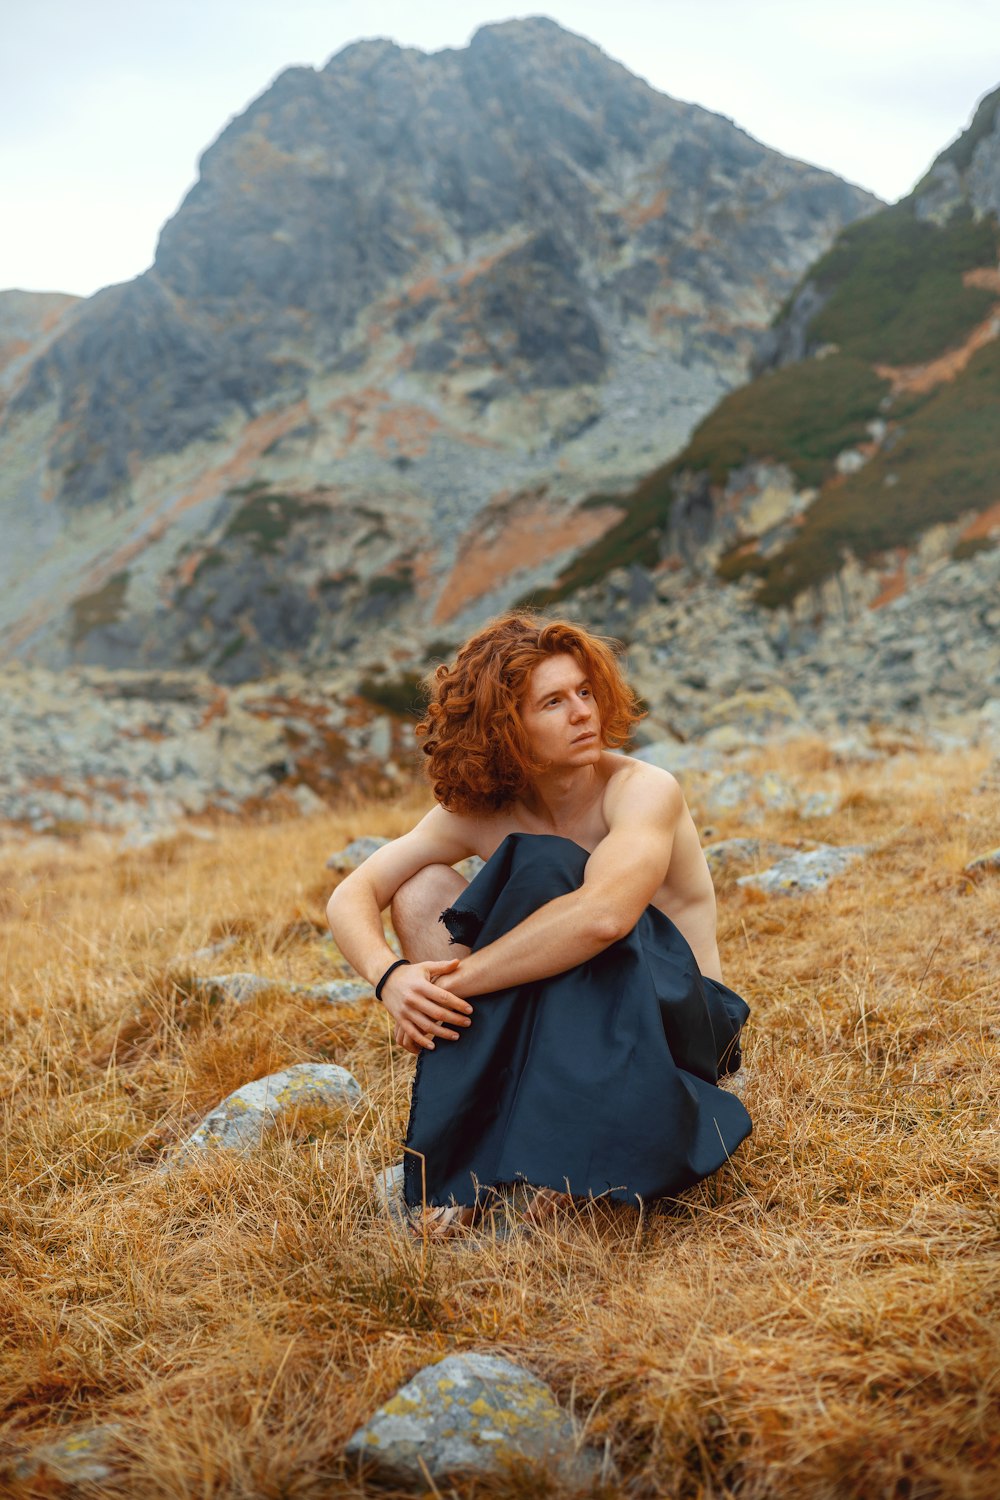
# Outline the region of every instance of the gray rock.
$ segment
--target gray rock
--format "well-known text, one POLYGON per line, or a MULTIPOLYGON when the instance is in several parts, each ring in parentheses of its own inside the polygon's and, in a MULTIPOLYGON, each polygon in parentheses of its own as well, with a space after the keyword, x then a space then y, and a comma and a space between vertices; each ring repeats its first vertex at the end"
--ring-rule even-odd
POLYGON ((247 1002, 259 993, 281 986, 281 982, 248 972, 237 972, 229 974, 209 976, 195 976, 192 981, 192 986, 196 992, 219 996, 240 1004, 247 1002))
POLYGON ((330 856, 326 863, 326 868, 345 873, 354 870, 379 848, 391 841, 387 839, 373 836, 364 836, 353 840, 342 850, 330 856))
POLYGON ((302 1063, 251 1082, 236 1090, 209 1113, 180 1149, 179 1158, 183 1160, 208 1149, 246 1150, 258 1145, 263 1134, 272 1127, 283 1112, 304 1105, 323 1104, 338 1108, 358 1106, 363 1092, 353 1075, 341 1067, 331 1064, 302 1063))
POLYGON ((632 752, 632 758, 671 772, 678 775, 686 771, 708 772, 717 769, 721 763, 721 758, 716 750, 704 744, 686 744, 678 741, 660 740, 632 752))
POLYGON ((710 787, 704 797, 704 806, 707 811, 714 813, 735 809, 751 801, 757 789, 756 779, 746 772, 736 771, 724 776, 710 787))
POLYGON ((752 838, 737 837, 718 841, 704 846, 704 854, 713 874, 722 872, 738 864, 758 863, 764 860, 776 859, 790 852, 785 846, 752 838))
POLYGON ((484 861, 478 856, 473 855, 466 858, 454 866, 457 872, 467 881, 471 882, 483 867, 484 861))
POLYGON ((798 802, 798 797, 794 789, 787 780, 776 771, 766 771, 760 777, 757 786, 757 793, 765 806, 772 810, 785 810, 795 807, 798 802))
POLYGON ((237 937, 229 935, 213 943, 200 948, 189 955, 187 962, 199 962, 217 955, 237 945, 238 941, 237 937))
POLYGON ((807 819, 826 818, 836 813, 841 805, 841 795, 835 790, 819 790, 807 795, 802 801, 799 807, 800 818, 807 819))
POLYGON ((381 1210, 390 1223, 399 1228, 405 1228, 409 1221, 403 1192, 404 1174, 404 1164, 401 1162, 377 1172, 375 1178, 375 1189, 381 1210))
POLYGON ((316 985, 287 984, 282 987, 301 998, 337 1004, 354 1004, 373 993, 373 987, 365 982, 356 980, 335 980, 316 985))
POLYGON ((426 1485, 428 1474, 435 1483, 459 1481, 463 1476, 501 1475, 512 1459, 548 1469, 564 1481, 586 1485, 600 1476, 601 1458, 583 1446, 573 1418, 559 1406, 549 1386, 508 1359, 487 1353, 454 1354, 422 1369, 388 1401, 349 1439, 345 1454, 389 1483, 426 1485))
POLYGON ((303 816, 308 816, 329 810, 327 804, 307 785, 303 783, 298 785, 292 790, 291 794, 303 816))
POLYGON ((979 875, 990 872, 1000 871, 1000 846, 973 859, 964 867, 967 874, 979 875))
POLYGON ((816 849, 793 854, 766 870, 738 878, 737 884, 756 888, 770 894, 792 894, 822 889, 834 878, 867 852, 869 845, 839 846, 822 845, 816 849))
POLYGON ((14 1465, 14 1476, 25 1481, 42 1480, 55 1480, 61 1485, 92 1484, 107 1480, 113 1473, 112 1453, 124 1429, 120 1423, 108 1423, 89 1427, 73 1429, 58 1440, 36 1446, 14 1465))

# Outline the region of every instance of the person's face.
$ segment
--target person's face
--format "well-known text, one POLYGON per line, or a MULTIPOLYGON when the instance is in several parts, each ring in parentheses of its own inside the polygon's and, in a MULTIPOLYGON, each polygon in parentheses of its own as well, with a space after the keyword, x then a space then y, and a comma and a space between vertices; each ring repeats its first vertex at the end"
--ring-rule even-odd
POLYGON ((600 715, 586 669, 569 653, 547 657, 532 670, 520 709, 521 719, 535 758, 549 768, 583 766, 598 762, 602 752, 600 715))

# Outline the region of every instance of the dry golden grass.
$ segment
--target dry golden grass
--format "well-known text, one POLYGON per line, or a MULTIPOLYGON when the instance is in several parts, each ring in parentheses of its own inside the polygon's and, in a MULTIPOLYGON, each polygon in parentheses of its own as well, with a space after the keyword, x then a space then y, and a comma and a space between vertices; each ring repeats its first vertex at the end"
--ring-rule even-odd
MULTIPOLYGON (((54 1477, 16 1478, 17 1455, 76 1426, 123 1424, 116 1474, 77 1493, 167 1500, 363 1494, 340 1457, 348 1435, 423 1364, 452 1350, 489 1349, 520 1361, 547 1379, 615 1457, 628 1496, 994 1498, 1000 1491, 1000 1286, 997 1101, 1000 876, 974 883, 961 873, 967 858, 998 842, 995 803, 976 792, 986 754, 906 755, 844 771, 816 740, 762 753, 758 762, 815 785, 838 782, 847 797, 837 817, 810 826, 785 813, 748 827, 738 813, 712 819, 717 837, 746 832, 877 846, 823 894, 766 900, 725 880, 718 889, 724 975, 752 1004, 746 1051, 754 1132, 729 1165, 662 1216, 603 1208, 508 1244, 424 1247, 387 1234, 371 1187, 372 1172, 399 1157, 413 1061, 389 1046, 386 1014, 372 1002, 341 1010, 297 999, 281 986, 344 972, 325 935, 326 855, 360 832, 398 833, 413 823, 425 798, 270 825, 220 827, 214 844, 183 835, 144 851, 116 854, 98 838, 0 854, 4 954, 0 1491, 18 1497, 60 1492, 54 1477), (339 1118, 303 1112, 247 1158, 214 1159, 166 1178, 154 1170, 161 1154, 227 1093, 250 1079, 303 1060, 332 1060, 352 1070, 365 1090, 366 1108, 339 1118), (243 1007, 194 999, 183 955, 230 932, 239 944, 197 971, 249 969, 274 977, 275 989, 243 1007)), ((558 1496, 562 1490, 530 1475, 494 1487, 495 1493, 558 1496)))

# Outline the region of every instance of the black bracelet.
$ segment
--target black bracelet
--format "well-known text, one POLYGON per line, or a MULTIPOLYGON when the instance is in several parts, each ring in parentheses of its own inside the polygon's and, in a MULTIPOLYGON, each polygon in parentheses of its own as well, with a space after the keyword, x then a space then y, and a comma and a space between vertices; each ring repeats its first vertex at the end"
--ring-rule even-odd
POLYGON ((377 1000, 382 1001, 382 990, 388 978, 396 968, 409 962, 406 958, 399 958, 392 963, 386 970, 378 982, 375 987, 375 996, 377 1000))

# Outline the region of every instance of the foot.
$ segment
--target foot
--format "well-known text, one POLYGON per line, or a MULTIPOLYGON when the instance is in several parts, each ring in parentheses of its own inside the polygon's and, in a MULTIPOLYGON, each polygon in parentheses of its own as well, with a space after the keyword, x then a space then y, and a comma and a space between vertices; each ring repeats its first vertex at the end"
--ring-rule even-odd
POLYGON ((409 1219, 409 1230, 414 1237, 422 1240, 425 1236, 430 1239, 445 1239, 453 1236, 474 1223, 476 1214, 476 1208, 457 1205, 447 1205, 427 1208, 422 1211, 414 1210, 409 1219))
POLYGON ((549 1219, 559 1211, 573 1208, 575 1199, 567 1193, 561 1193, 549 1188, 538 1188, 535 1192, 525 1212, 524 1219, 533 1224, 539 1224, 549 1219))

